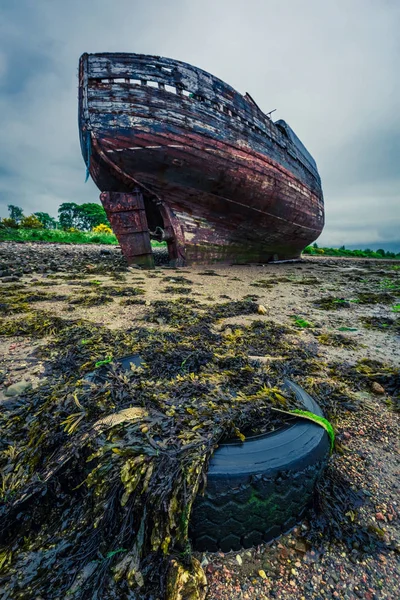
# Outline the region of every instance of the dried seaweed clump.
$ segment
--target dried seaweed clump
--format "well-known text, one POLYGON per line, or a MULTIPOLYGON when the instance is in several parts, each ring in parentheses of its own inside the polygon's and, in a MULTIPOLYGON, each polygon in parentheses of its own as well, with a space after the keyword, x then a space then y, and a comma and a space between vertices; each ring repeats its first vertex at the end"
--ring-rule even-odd
POLYGON ((336 347, 341 347, 356 348, 358 345, 357 341, 347 336, 337 333, 326 332, 320 335, 317 338, 320 343, 324 345, 336 347))

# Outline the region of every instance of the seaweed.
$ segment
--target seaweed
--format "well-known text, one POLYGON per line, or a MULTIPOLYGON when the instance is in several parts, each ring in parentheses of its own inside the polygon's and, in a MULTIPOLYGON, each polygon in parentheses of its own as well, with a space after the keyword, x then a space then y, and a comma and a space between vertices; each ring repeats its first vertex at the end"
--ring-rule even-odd
POLYGON ((135 305, 145 305, 146 303, 145 299, 133 297, 129 297, 127 298, 122 298, 120 301, 120 305, 124 306, 135 305))
POLYGON ((373 316, 369 317, 361 317, 361 321, 366 328, 378 329, 380 330, 400 333, 400 323, 398 319, 397 320, 389 317, 382 317, 373 316))
POLYGON ((190 287, 178 286, 167 286, 162 290, 160 290, 164 293, 169 294, 187 294, 191 293, 191 289, 190 287))
POLYGON ((199 274, 197 275, 206 276, 219 276, 221 275, 213 270, 206 270, 202 272, 197 273, 199 274))
POLYGON ((268 289, 272 288, 274 284, 269 280, 258 280, 251 283, 250 282, 250 286, 255 287, 263 288, 268 289))
POLYGON ((97 294, 79 294, 71 297, 69 301, 69 305, 77 305, 81 306, 90 307, 99 306, 113 301, 113 298, 109 295, 105 293, 99 293, 97 294))
POLYGON ((360 509, 367 501, 367 497, 362 490, 354 487, 348 477, 341 471, 339 459, 334 458, 328 465, 323 478, 318 480, 314 496, 314 501, 309 518, 310 528, 304 538, 313 545, 319 547, 322 540, 334 540, 342 543, 351 551, 358 551, 366 554, 387 550, 381 535, 368 526, 362 524, 359 513, 360 509))
POLYGON ((32 311, 21 317, 14 319, 0 319, 0 328, 2 336, 26 336, 36 338, 40 338, 60 332, 64 328, 69 326, 74 322, 53 315, 44 311, 32 311))
POLYGON ((381 292, 377 293, 369 292, 358 293, 357 299, 359 303, 364 304, 390 304, 394 301, 395 297, 394 295, 387 292, 381 292))
POLYGON ((328 296, 319 299, 314 302, 314 305, 323 310, 337 310, 350 307, 349 301, 344 298, 337 298, 333 296, 328 296))
POLYGON ((336 333, 327 332, 320 335, 317 338, 320 343, 324 345, 336 347, 346 347, 354 349, 358 346, 358 343, 353 339, 347 336, 336 333))

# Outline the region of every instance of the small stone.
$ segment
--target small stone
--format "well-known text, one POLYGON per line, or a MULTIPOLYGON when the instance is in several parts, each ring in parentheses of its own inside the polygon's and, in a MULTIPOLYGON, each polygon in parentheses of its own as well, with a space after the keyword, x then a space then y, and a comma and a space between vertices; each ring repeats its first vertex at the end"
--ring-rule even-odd
POLYGON ((3 277, 1 281, 4 283, 18 282, 19 280, 19 276, 13 275, 9 276, 3 277))
POLYGON ((258 305, 258 306, 257 310, 258 314, 262 315, 266 315, 267 314, 267 310, 265 306, 263 305, 258 305))
POLYGON ((371 386, 371 388, 372 392, 378 395, 382 395, 385 394, 385 390, 379 383, 375 382, 373 382, 371 386))
POLYGON ((258 572, 259 576, 263 579, 267 579, 267 576, 264 570, 259 570, 258 572))
POLYGON ((242 560, 241 556, 240 555, 236 555, 236 560, 239 565, 240 566, 241 566, 243 561, 242 560))
POLYGON ((100 251, 100 255, 105 255, 103 256, 110 255, 112 254, 111 250, 107 249, 101 249, 100 251))
POLYGON ((375 516, 376 520, 380 521, 384 521, 385 519, 385 518, 382 512, 377 512, 375 516))
POLYGON ((349 440, 351 438, 351 434, 349 432, 345 431, 344 433, 343 431, 343 435, 342 433, 344 439, 347 440, 349 440))
POLYGON ((5 392, 4 393, 6 397, 15 396, 19 395, 32 388, 32 383, 28 381, 20 381, 9 386, 5 392))
POLYGON ((295 548, 298 552, 305 553, 307 552, 307 547, 305 543, 303 541, 299 540, 297 542, 296 540, 295 548))
POLYGON ((209 562, 206 556, 204 556, 201 562, 201 567, 204 568, 208 566, 209 564, 209 562))

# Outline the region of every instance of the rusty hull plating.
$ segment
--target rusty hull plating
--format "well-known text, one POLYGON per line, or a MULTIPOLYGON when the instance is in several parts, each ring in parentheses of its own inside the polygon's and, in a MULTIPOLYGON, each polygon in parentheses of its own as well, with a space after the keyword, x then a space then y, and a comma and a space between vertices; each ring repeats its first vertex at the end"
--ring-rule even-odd
POLYGON ((85 54, 80 58, 79 79, 79 124, 82 153, 93 180, 102 192, 100 198, 128 262, 152 267, 150 237, 167 240, 170 264, 207 264, 215 262, 245 263, 298 258, 303 248, 320 236, 324 223, 324 207, 320 178, 314 160, 288 125, 282 120, 274 122, 263 113, 248 94, 243 96, 217 78, 199 69, 182 62, 156 56, 111 53, 107 54, 85 54))

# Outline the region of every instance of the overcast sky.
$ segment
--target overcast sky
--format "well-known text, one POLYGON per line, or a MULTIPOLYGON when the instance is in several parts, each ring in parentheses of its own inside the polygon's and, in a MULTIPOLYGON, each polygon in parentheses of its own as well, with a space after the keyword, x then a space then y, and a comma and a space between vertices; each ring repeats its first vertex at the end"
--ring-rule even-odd
POLYGON ((357 244, 388 242, 400 246, 400 0, 30 0, 0 0, 0 216, 6 216, 8 203, 22 206, 25 212, 46 211, 55 216, 60 203, 70 201, 80 203, 98 201, 99 192, 92 182, 84 183, 85 169, 80 150, 77 125, 77 69, 79 56, 84 52, 122 51, 162 55, 189 62, 218 76, 242 93, 249 92, 265 112, 277 108, 272 117, 287 121, 316 159, 323 183, 326 209, 326 226, 319 242, 326 245, 357 244))

